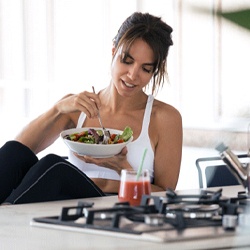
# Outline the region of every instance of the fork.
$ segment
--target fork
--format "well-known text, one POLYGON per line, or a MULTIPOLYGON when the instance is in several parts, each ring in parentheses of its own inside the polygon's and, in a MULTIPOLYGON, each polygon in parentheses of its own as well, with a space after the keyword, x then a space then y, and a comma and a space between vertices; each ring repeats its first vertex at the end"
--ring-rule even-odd
MULTIPOLYGON (((103 133, 103 140, 102 144, 107 144, 109 139, 110 139, 111 135, 110 137, 110 133, 109 130, 108 130, 103 126, 99 110, 98 108, 98 119, 102 129, 103 133)), ((95 92, 94 86, 93 85, 92 88, 94 94, 95 92)))

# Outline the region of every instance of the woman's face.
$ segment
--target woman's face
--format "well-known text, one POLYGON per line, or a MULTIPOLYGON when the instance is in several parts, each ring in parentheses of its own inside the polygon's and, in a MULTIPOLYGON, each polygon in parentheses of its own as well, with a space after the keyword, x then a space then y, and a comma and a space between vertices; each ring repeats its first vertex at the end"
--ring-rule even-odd
POLYGON ((133 43, 128 53, 124 59, 124 52, 121 46, 115 54, 112 62, 111 71, 112 80, 119 94, 123 96, 130 96, 135 94, 141 91, 149 82, 154 72, 153 72, 155 64, 154 61, 154 55, 153 51, 146 42, 141 39, 136 39, 133 43))

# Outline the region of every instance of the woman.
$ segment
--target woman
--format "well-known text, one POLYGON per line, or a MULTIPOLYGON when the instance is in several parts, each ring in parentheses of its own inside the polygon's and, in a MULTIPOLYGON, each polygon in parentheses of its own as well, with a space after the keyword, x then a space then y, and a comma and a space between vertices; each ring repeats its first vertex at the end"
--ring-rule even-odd
POLYGON ((56 103, 53 107, 26 126, 14 141, 7 142, 0 150, 0 179, 0 202, 6 202, 12 204, 51 200, 102 196, 108 193, 118 193, 120 173, 122 169, 138 169, 144 149, 148 148, 144 166, 150 171, 152 178, 151 191, 163 191, 169 188, 175 189, 179 177, 182 147, 182 127, 181 114, 173 107, 156 99, 152 96, 164 81, 166 61, 169 49, 172 44, 171 33, 173 29, 159 18, 151 15, 136 12, 126 19, 120 28, 113 42, 111 72, 111 80, 109 85, 96 94, 91 91, 84 91, 78 94, 69 94, 56 103), (100 127, 97 117, 98 109, 102 118, 105 127, 122 130, 129 125, 133 131, 134 141, 122 150, 119 154, 109 158, 94 158, 70 153, 69 162, 64 160, 60 157, 52 154, 38 161, 36 154, 45 149, 55 141, 62 130, 78 127, 100 127), (152 81, 152 95, 147 96, 143 90, 148 86, 152 81), (13 156, 16 152, 18 156, 13 156))

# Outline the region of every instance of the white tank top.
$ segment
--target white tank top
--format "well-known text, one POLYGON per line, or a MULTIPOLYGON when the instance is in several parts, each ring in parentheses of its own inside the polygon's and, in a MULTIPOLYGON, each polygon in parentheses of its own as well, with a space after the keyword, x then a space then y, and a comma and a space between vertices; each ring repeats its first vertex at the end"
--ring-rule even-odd
MULTIPOLYGON (((127 145, 128 152, 127 155, 127 159, 133 169, 137 170, 141 163, 141 161, 145 148, 147 148, 147 151, 143 166, 143 169, 148 169, 150 173, 151 179, 153 181, 154 171, 154 152, 151 145, 149 136, 148 131, 150 120, 153 103, 154 97, 149 94, 146 106, 143 120, 141 132, 138 138, 127 145)), ((73 164, 83 172, 90 178, 99 178, 115 180, 120 180, 120 177, 116 171, 103 167, 98 166, 94 164, 86 163, 77 158, 70 150, 69 152, 69 161, 73 164)), ((77 128, 81 128, 86 118, 86 114, 82 112, 79 117, 78 121, 77 128)))

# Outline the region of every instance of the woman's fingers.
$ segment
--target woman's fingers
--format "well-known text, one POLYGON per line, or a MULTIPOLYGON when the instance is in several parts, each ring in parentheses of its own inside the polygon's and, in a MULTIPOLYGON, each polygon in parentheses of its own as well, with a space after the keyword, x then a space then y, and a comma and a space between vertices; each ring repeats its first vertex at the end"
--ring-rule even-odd
MULTIPOLYGON (((127 157, 126 158, 127 152, 127 147, 124 147, 119 154, 116 155, 111 157, 105 158, 94 158, 90 156, 85 156, 79 155, 76 153, 74 153, 75 156, 80 159, 87 163, 91 163, 100 166, 114 170, 119 173, 120 173, 123 168, 122 166, 125 165, 127 166, 127 157), (126 161, 126 164, 123 163, 125 163, 126 161)), ((108 148, 108 145, 107 146, 108 148)))
POLYGON ((90 92, 85 91, 78 94, 71 94, 66 96, 57 103, 57 107, 59 111, 63 113, 67 113, 76 111, 80 111, 85 113, 89 118, 94 118, 96 117, 98 113, 98 109, 101 105, 101 103, 98 95, 90 92))

